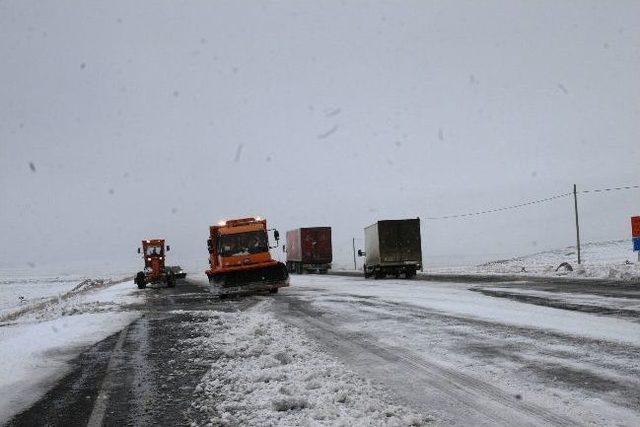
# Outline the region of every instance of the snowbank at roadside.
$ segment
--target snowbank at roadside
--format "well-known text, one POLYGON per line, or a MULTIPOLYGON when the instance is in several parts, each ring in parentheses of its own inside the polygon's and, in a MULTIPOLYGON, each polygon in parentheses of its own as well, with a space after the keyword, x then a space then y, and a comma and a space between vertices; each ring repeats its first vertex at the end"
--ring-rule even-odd
POLYGON ((32 275, 18 274, 3 274, 0 278, 0 315, 6 313, 11 310, 30 304, 38 302, 44 299, 60 295, 70 291, 84 280, 82 277, 73 275, 67 276, 32 275))
POLYGON ((27 311, 32 311, 45 305, 50 305, 72 296, 82 294, 88 291, 106 288, 123 279, 109 277, 105 278, 89 277, 78 274, 52 275, 42 274, 34 274, 27 271, 0 270, 0 322, 12 319, 27 311))
MULTIPOLYGON (((604 242, 588 243, 581 246, 582 265, 577 265, 577 253, 575 245, 562 249, 545 251, 529 255, 500 260, 491 261, 480 265, 472 266, 433 268, 426 268, 425 273, 445 274, 510 275, 581 278, 586 278, 620 280, 635 280, 640 278, 640 264, 637 260, 637 253, 633 252, 630 240, 605 241, 604 242), (570 271, 566 267, 557 268, 563 263, 568 263, 574 271, 570 271)), ((424 261, 428 266, 428 260, 424 261)))
POLYGON ((405 407, 392 404, 382 390, 362 379, 325 353, 301 331, 278 320, 264 309, 270 302, 265 300, 262 305, 243 312, 229 313, 215 312, 209 321, 199 325, 210 338, 193 342, 192 351, 196 354, 204 352, 213 357, 211 368, 196 388, 192 409, 213 425, 363 425, 425 425, 430 419, 405 407))

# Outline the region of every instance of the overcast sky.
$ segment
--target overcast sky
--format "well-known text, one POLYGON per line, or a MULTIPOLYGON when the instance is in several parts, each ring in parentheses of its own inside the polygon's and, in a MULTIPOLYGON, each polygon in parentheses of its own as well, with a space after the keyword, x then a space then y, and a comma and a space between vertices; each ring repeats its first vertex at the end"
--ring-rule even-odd
MULTIPOLYGON (((142 238, 167 237, 173 261, 205 270, 208 226, 223 218, 261 215, 282 231, 301 226, 332 225, 337 263, 350 263, 352 236, 361 240, 363 227, 379 219, 438 216, 505 206, 570 191, 573 182, 583 189, 640 183, 640 1, 276 1, 0 1, 0 222, 2 230, 0 265, 13 267, 44 266, 53 269, 74 265, 135 270, 140 264, 136 250, 142 238)), ((574 244, 572 200, 567 198, 531 207, 467 219, 423 221, 424 258, 427 266, 524 254, 574 244)), ((580 200, 584 241, 628 238, 630 214, 640 214, 640 190, 582 196, 580 200)))

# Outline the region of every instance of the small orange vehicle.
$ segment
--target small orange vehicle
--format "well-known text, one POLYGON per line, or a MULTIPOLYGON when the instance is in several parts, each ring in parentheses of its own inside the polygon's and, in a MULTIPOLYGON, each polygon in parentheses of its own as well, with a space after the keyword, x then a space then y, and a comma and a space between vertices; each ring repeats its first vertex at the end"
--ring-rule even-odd
MULTIPOLYGON (((165 243, 164 239, 149 239, 142 241, 142 250, 138 247, 138 253, 143 253, 144 265, 144 270, 137 273, 135 277, 134 282, 139 289, 144 289, 149 284, 165 283, 170 288, 175 288, 176 280, 172 271, 165 268, 165 243)), ((170 246, 166 245, 166 252, 170 251, 170 246)))
POLYGON ((235 294, 244 294, 265 291, 276 293, 280 287, 285 287, 289 285, 289 276, 285 264, 271 258, 270 249, 278 247, 279 235, 278 230, 268 230, 266 220, 256 217, 222 221, 217 225, 209 226, 210 236, 207 242, 210 268, 205 272, 220 297, 235 294), (275 246, 269 246, 268 231, 273 231, 275 246))

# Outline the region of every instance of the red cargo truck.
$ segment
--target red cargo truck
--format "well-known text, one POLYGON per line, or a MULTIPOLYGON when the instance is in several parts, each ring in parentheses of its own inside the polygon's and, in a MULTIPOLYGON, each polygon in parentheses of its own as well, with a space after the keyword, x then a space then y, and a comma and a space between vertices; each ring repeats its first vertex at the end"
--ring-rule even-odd
POLYGON ((305 272, 316 272, 324 275, 331 267, 332 258, 331 227, 308 227, 287 231, 286 236, 286 243, 285 250, 287 255, 287 259, 286 263, 288 271, 302 274, 305 272))

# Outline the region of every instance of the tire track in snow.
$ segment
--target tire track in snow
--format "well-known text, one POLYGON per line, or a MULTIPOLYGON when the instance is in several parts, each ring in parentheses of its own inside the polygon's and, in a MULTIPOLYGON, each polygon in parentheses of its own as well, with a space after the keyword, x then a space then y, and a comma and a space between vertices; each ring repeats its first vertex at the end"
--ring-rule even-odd
POLYGON ((113 350, 112 355, 107 366, 107 369, 105 377, 102 383, 87 425, 89 427, 97 427, 101 426, 105 415, 108 404, 110 391, 112 385, 115 367, 119 364, 122 357, 122 350, 129 327, 127 326, 121 331, 117 342, 113 350))
POLYGON ((309 307, 309 303, 289 296, 286 301, 280 301, 279 313, 287 320, 305 331, 356 365, 375 366, 386 366, 384 382, 400 385, 398 394, 415 401, 420 399, 419 394, 428 395, 430 389, 441 394, 440 401, 451 411, 456 411, 456 420, 469 425, 487 424, 514 425, 538 425, 542 424, 563 425, 580 425, 573 420, 534 404, 517 400, 514 396, 493 385, 401 349, 384 345, 363 334, 356 334, 343 330, 329 322, 319 319, 318 312, 309 307), (442 401, 442 395, 446 395, 448 402, 442 401), (391 372, 394 378, 389 382, 391 372))

